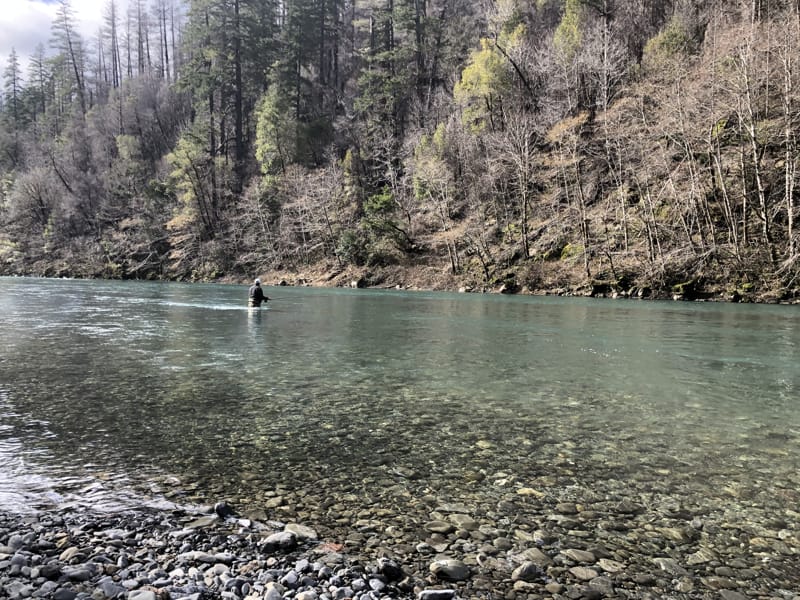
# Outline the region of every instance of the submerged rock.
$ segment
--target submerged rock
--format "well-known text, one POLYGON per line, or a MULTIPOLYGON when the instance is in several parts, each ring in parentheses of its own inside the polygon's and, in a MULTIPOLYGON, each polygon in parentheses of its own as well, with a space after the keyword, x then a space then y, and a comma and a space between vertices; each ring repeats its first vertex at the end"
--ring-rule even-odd
POLYGON ((451 559, 441 559, 434 562, 430 565, 430 572, 439 578, 450 581, 462 581, 470 577, 470 571, 469 567, 459 560, 451 559))

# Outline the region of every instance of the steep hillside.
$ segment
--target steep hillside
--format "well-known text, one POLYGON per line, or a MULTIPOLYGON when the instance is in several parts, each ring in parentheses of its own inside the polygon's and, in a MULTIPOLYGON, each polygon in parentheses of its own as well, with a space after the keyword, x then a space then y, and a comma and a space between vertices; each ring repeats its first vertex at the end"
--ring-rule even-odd
POLYGON ((800 10, 796 2, 585 0, 499 0, 481 10, 466 0, 377 3, 287 2, 283 14, 268 0, 224 0, 216 4, 173 1, 174 11, 158 11, 158 40, 140 26, 140 43, 120 50, 113 16, 95 44, 115 60, 92 63, 80 45, 60 43, 77 35, 68 13, 54 25, 54 57, 38 56, 25 78, 14 55, 6 63, 0 133, 0 273, 61 276, 201 280, 248 280, 257 273, 284 282, 696 299, 792 301, 798 297, 797 201, 800 112, 800 10), (140 54, 149 39, 154 55, 140 54), (178 41, 165 44, 167 30, 178 41))

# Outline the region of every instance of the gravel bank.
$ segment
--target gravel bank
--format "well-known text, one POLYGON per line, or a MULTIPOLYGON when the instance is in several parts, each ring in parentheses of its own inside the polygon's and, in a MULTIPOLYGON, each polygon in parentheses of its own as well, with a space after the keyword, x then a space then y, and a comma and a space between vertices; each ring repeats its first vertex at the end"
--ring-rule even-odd
MULTIPOLYGON (((547 527, 535 529, 512 523, 490 523, 472 517, 468 506, 444 505, 435 507, 417 545, 393 543, 391 530, 382 538, 352 533, 336 539, 322 539, 310 524, 242 518, 225 503, 197 512, 148 510, 113 514, 44 512, 32 517, 0 513, 0 599, 102 600, 109 599, 150 600, 345 600, 482 598, 512 600, 690 599, 715 600, 799 600, 800 569, 796 533, 782 528, 744 539, 737 523, 713 524, 687 514, 673 514, 659 523, 639 504, 625 501, 587 506, 562 501, 540 517, 547 527), (587 533, 586 524, 596 527, 594 536, 587 533)), ((522 490, 520 496, 536 495, 535 490, 522 490)))
POLYGON ((368 564, 342 553, 343 546, 318 539, 315 530, 299 524, 270 522, 260 523, 234 517, 224 504, 215 514, 197 515, 182 513, 130 512, 115 515, 81 514, 23 516, 0 513, 0 597, 15 600, 26 598, 46 598, 56 600, 110 599, 149 600, 267 599, 294 598, 301 600, 360 598, 367 599, 417 597, 427 600, 444 600, 456 596, 453 589, 426 589, 426 583, 407 573, 394 561, 383 558, 368 564))

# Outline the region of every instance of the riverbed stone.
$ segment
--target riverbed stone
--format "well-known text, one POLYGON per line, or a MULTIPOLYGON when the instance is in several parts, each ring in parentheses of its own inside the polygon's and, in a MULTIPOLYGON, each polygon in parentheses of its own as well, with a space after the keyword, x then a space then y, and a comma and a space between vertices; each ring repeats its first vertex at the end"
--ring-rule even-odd
POLYGON ((452 600, 456 597, 457 591, 453 589, 427 589, 419 592, 416 600, 452 600))
POLYGON ((455 531, 455 526, 451 523, 445 521, 439 520, 435 520, 425 523, 425 529, 429 531, 434 533, 438 533, 446 535, 455 531))
POLYGON ((470 514, 472 508, 464 504, 452 502, 446 502, 444 503, 440 503, 435 506, 435 511, 441 513, 453 513, 470 514))
POLYGON ((617 561, 605 558, 602 558, 597 561, 597 566, 605 572, 614 574, 622 572, 625 568, 625 564, 617 561))
POLYGON ((621 501, 613 507, 613 510, 618 513, 625 514, 639 514, 645 511, 642 506, 630 500, 626 499, 621 501))
POLYGON ((134 590, 128 593, 128 600, 158 600, 155 592, 150 590, 134 590))
POLYGON ((681 567, 675 559, 668 557, 657 557, 652 560, 660 569, 674 576, 684 576, 689 574, 683 567, 681 567))
POLYGON ((80 548, 73 546, 66 549, 59 555, 58 559, 63 562, 68 562, 76 557, 80 554, 80 548))
POLYGON ((701 577, 700 580, 706 587, 716 590, 724 590, 722 589, 732 590, 736 589, 738 586, 736 582, 728 578, 715 576, 710 576, 708 577, 701 577))
POLYGON ((535 563, 528 561, 517 567, 512 573, 511 577, 512 581, 523 581, 530 582, 539 580, 542 576, 542 571, 535 563))
POLYGON ((555 507, 556 512, 563 515, 574 515, 578 513, 578 509, 576 504, 571 502, 560 502, 555 507))
POLYGON ((604 596, 613 596, 615 592, 613 580, 608 577, 600 575, 591 579, 589 583, 590 588, 599 592, 604 596))
POLYGON ((531 562, 541 568, 545 568, 553 563, 553 559, 538 548, 534 547, 533 548, 529 548, 523 551, 520 555, 523 559, 531 562))
POLYGON ((280 532, 274 533, 264 539, 263 543, 264 551, 267 552, 283 551, 288 552, 296 548, 298 543, 296 534, 290 531, 284 531, 280 532))
POLYGON ((218 522, 219 518, 215 515, 204 515, 186 524, 186 529, 193 529, 209 527, 213 525, 218 522))
POLYGON ((598 577, 599 575, 597 571, 591 568, 579 566, 570 568, 569 571, 574 577, 582 581, 590 581, 598 577))
POLYGON ((544 587, 547 592, 551 594, 557 595, 561 594, 565 591, 566 587, 562 584, 558 582, 548 582, 544 587))
POLYGON ((442 558, 431 563, 429 568, 431 573, 441 579, 454 582, 461 581, 468 579, 470 575, 470 568, 460 560, 448 558, 442 558))
POLYGON ((569 549, 564 551, 564 555, 570 559, 576 562, 583 563, 594 563, 596 559, 595 555, 591 552, 583 550, 575 549, 569 549))
POLYGON ((24 583, 21 581, 12 581, 4 587, 8 600, 21 600, 30 597, 33 592, 33 588, 28 584, 24 583))
MULTIPOLYGON (((541 451, 551 458, 552 474, 514 474, 514 468, 504 465, 505 486, 496 486, 500 471, 480 461, 470 468, 486 472, 486 480, 465 491, 453 491, 452 483, 461 473, 436 470, 400 485, 388 465, 366 475, 350 488, 315 497, 312 485, 278 486, 244 500, 221 486, 200 485, 217 497, 234 496, 246 515, 249 501, 263 509, 265 499, 278 496, 285 500, 280 511, 260 514, 259 519, 220 519, 215 515, 205 528, 188 529, 185 523, 210 514, 179 508, 127 517, 115 515, 62 516, 62 522, 41 515, 26 521, 0 513, 0 545, 18 531, 24 539, 22 548, 0 555, 0 598, 8 595, 7 585, 15 579, 14 595, 23 595, 21 584, 33 586, 29 597, 51 598, 62 589, 81 600, 106 599, 120 590, 109 585, 108 576, 129 595, 151 585, 158 599, 280 600, 313 590, 319 600, 409 598, 438 587, 454 590, 454 598, 496 597, 500 600, 584 600, 603 597, 647 600, 682 595, 728 600, 779 598, 798 587, 792 559, 798 555, 791 543, 800 515, 791 502, 773 500, 765 490, 738 489, 746 507, 732 499, 722 508, 705 499, 712 483, 697 478, 652 480, 648 473, 678 468, 669 454, 648 455, 648 467, 615 481, 613 474, 625 466, 608 463, 609 477, 592 490, 574 485, 579 463, 564 461, 544 443, 541 451), (287 527, 286 523, 320 523, 317 539, 302 539, 289 551, 265 545, 264 540, 287 527), (431 564, 445 558, 463 564, 462 579, 449 581, 443 569, 435 575, 431 564), (518 486, 527 481, 544 495, 518 495, 518 486), (424 530, 424 524, 436 520, 447 524, 447 533, 424 530), (89 581, 69 580, 69 575, 85 567, 89 581), (575 504, 575 515, 558 512, 557 504, 575 504), (281 592, 267 586, 282 581, 292 585, 281 592), (699 538, 684 529, 693 522, 699 538)), ((619 452, 630 437, 616 446, 594 448, 580 444, 564 453, 593 459, 619 452)), ((800 488, 800 475, 784 475, 788 497, 800 488)), ((324 488, 331 483, 323 476, 314 484, 324 488)))
POLYGON ((396 581, 401 579, 404 575, 403 570, 399 564, 395 561, 386 557, 380 557, 377 562, 377 571, 389 581, 396 581))
POLYGON ((719 593, 722 600, 748 600, 746 595, 734 590, 722 589, 719 593))
POLYGON ((310 541, 314 541, 319 539, 317 532, 312 528, 308 526, 296 523, 289 523, 285 525, 284 531, 294 534, 299 542, 310 541))
POLYGON ((468 531, 476 531, 479 527, 479 523, 471 517, 465 514, 455 513, 448 515, 448 520, 455 525, 458 529, 462 529, 468 531))
POLYGON ((694 582, 688 577, 682 577, 675 585, 675 590, 681 593, 689 593, 695 589, 694 582))
POLYGON ((702 564, 717 560, 717 554, 712 550, 705 548, 700 548, 699 550, 691 554, 687 558, 687 564, 691 566, 702 564))
POLYGON ((634 583, 638 585, 648 587, 656 585, 657 581, 656 577, 650 573, 636 573, 630 578, 634 583))

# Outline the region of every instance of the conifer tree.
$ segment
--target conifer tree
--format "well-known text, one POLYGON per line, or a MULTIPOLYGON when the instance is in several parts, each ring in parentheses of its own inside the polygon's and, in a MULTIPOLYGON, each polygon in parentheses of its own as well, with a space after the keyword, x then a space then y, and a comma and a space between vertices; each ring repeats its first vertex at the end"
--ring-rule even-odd
POLYGON ((62 64, 69 73, 68 78, 72 78, 72 85, 78 100, 81 113, 85 115, 87 110, 87 104, 85 82, 85 61, 81 39, 76 29, 75 19, 70 0, 59 0, 59 5, 57 9, 56 18, 52 26, 52 45, 60 55, 62 64))
POLYGON ((20 73, 20 65, 16 50, 12 47, 3 74, 3 86, 4 102, 0 104, 2 121, 11 135, 10 146, 8 152, 12 167, 16 167, 20 160, 20 148, 19 137, 23 127, 23 110, 21 99, 22 83, 20 73))

